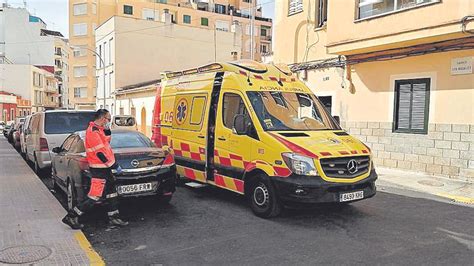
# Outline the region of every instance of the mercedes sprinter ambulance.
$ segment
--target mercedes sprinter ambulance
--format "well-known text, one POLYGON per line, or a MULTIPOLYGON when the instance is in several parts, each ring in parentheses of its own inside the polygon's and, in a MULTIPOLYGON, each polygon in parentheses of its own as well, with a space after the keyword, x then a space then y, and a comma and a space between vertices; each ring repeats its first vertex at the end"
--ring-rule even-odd
POLYGON ((179 177, 229 190, 247 196, 252 210, 258 216, 267 218, 278 215, 283 206, 301 205, 305 203, 346 203, 373 197, 376 192, 375 181, 377 177, 371 157, 370 149, 361 142, 340 128, 336 119, 331 116, 313 92, 286 67, 262 64, 252 61, 239 61, 228 63, 216 63, 193 69, 163 74, 162 83, 157 89, 153 126, 153 140, 158 146, 168 149, 174 156, 179 177))

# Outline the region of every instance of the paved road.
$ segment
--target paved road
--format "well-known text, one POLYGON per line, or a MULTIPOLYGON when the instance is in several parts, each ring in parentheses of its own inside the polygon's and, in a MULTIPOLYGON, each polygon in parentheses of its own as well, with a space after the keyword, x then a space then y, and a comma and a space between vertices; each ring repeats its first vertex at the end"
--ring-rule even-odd
MULTIPOLYGON (((122 214, 132 223, 129 227, 121 229, 108 229, 104 210, 97 210, 86 217, 85 233, 96 250, 102 255, 106 262, 112 265, 123 264, 149 265, 154 263, 168 265, 218 265, 239 264, 252 265, 257 264, 276 265, 303 264, 384 264, 419 265, 428 264, 474 265, 474 209, 430 200, 402 196, 380 192, 375 198, 340 208, 324 206, 309 210, 289 210, 282 217, 266 220, 254 217, 243 198, 232 193, 208 187, 199 189, 179 188, 171 204, 167 206, 159 205, 153 198, 123 201, 121 206, 122 214)), ((61 200, 65 197, 61 194, 57 194, 61 200)))

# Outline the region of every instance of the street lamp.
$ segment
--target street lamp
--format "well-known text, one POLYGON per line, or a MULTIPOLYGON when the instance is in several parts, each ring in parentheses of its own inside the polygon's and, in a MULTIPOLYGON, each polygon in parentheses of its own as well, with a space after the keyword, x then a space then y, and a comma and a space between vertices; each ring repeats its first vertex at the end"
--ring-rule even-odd
POLYGON ((80 52, 81 49, 83 49, 87 50, 91 52, 99 58, 101 63, 103 67, 103 93, 104 91, 103 100, 103 106, 105 109, 106 103, 106 74, 105 63, 102 57, 94 50, 89 48, 90 47, 85 47, 71 46, 71 48, 75 51, 80 52))

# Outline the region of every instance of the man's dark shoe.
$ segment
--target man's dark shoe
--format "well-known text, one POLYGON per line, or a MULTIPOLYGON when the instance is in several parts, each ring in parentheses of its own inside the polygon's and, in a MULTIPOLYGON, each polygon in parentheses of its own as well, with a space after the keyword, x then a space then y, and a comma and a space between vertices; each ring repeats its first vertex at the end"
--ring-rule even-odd
POLYGON ((113 226, 127 226, 129 223, 125 221, 122 220, 122 219, 115 217, 109 217, 109 224, 113 226))
POLYGON ((79 223, 79 218, 77 217, 72 217, 68 215, 66 215, 62 220, 63 223, 71 227, 72 229, 77 230, 82 229, 84 227, 83 224, 79 223))

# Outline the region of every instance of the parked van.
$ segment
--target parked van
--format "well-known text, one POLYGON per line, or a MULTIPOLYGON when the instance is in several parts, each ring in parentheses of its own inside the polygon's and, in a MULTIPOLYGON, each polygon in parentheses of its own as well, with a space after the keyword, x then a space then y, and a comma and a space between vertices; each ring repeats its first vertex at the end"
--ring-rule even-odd
POLYGON ((179 176, 248 196, 253 213, 261 217, 270 217, 278 215, 283 206, 289 206, 325 202, 347 203, 372 197, 376 192, 375 182, 377 178, 369 148, 343 130, 310 89, 295 77, 287 67, 260 64, 252 61, 241 61, 230 63, 217 63, 194 69, 164 74, 161 87, 157 88, 154 118, 153 139, 157 145, 169 149, 174 156, 179 176))
POLYGON ((59 110, 52 110, 33 114, 30 120, 29 126, 25 132, 26 134, 26 159, 34 164, 34 169, 36 173, 40 173, 43 170, 51 166, 51 152, 54 147, 60 146, 69 135, 77 131, 82 131, 87 129, 89 122, 93 120, 94 111, 59 110))

